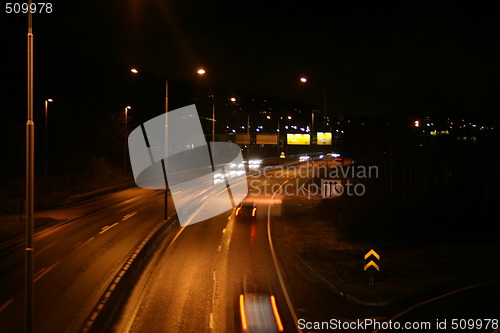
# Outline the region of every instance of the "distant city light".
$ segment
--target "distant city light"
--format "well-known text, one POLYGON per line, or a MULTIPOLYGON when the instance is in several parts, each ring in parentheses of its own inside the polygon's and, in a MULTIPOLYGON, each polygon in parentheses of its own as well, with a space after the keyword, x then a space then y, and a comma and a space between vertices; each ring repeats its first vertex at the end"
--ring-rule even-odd
POLYGON ((139 71, 135 68, 130 69, 131 72, 135 74, 139 73, 137 72, 139 71))
POLYGON ((307 78, 303 77, 301 77, 300 80, 300 82, 305 83, 307 82, 307 78))
POLYGON ((420 125, 420 123, 417 119, 414 123, 415 128, 416 127, 419 127, 420 125))
POLYGON ((236 102, 236 98, 235 97, 231 97, 230 100, 232 102, 236 102))
POLYGON ((207 72, 202 68, 201 68, 197 70, 197 74, 202 75, 203 75, 207 72))

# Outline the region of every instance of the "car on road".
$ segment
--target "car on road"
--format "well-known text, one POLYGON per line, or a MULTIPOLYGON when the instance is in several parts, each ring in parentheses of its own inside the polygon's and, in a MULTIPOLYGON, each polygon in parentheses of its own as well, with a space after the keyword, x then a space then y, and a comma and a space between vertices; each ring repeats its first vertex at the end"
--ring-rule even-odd
POLYGON ((235 215, 236 217, 241 218, 255 218, 256 216, 257 211, 257 207, 255 203, 253 202, 243 202, 236 208, 235 215))
POLYGON ((238 304, 240 317, 241 331, 246 333, 248 332, 271 333, 283 332, 284 330, 283 324, 280 317, 275 296, 270 294, 258 293, 243 293, 239 295, 239 300, 238 304))

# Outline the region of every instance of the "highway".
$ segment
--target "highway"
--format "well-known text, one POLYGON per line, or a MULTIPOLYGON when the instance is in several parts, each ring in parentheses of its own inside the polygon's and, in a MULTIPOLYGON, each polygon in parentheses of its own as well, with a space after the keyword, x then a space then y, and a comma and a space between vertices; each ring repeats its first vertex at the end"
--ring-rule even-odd
MULTIPOLYGON (((256 203, 256 217, 236 216, 234 208, 205 221, 181 228, 176 221, 144 271, 112 328, 113 332, 241 332, 243 328, 241 295, 243 295, 244 313, 249 314, 249 300, 269 300, 274 296, 277 316, 285 332, 314 332, 318 330, 300 328, 299 322, 322 322, 334 319, 345 322, 361 319, 420 321, 454 317, 458 318, 477 317, 482 314, 491 317, 500 312, 496 300, 498 284, 482 285, 438 298, 432 293, 417 296, 394 305, 379 307, 369 307, 349 302, 326 284, 297 258, 285 234, 286 222, 280 215, 282 194, 279 190, 286 185, 288 194, 301 188, 309 179, 296 177, 290 172, 278 170, 249 177, 250 192, 245 201, 256 203)), ((37 232, 35 239, 36 258, 35 293, 35 332, 79 332, 84 322, 113 278, 126 260, 144 238, 163 218, 164 191, 147 190, 133 188, 74 205, 82 211, 82 218, 37 232)), ((0 252, 2 275, 0 279, 0 332, 23 332, 24 294, 24 252, 23 243, 12 247, 4 247, 0 252)), ((279 327, 274 312, 268 312, 272 324, 249 332, 277 332, 279 327)), ((264 319, 266 311, 261 311, 257 317, 249 315, 245 318, 249 327, 258 319, 264 319)), ((223 196, 222 191, 199 206, 217 204, 223 196)), ((169 216, 174 213, 173 202, 169 202, 169 216)), ((358 332, 373 330, 345 330, 358 332)))
MULTIPOLYGON (((257 204, 256 219, 235 217, 234 209, 206 221, 175 230, 167 239, 137 286, 114 329, 118 332, 234 332, 243 331, 239 295, 260 294, 266 297, 275 296, 279 317, 286 332, 302 332, 297 327, 297 319, 317 320, 324 318, 360 315, 369 315, 367 310, 355 305, 350 305, 327 288, 312 274, 298 263, 283 234, 283 221, 279 215, 280 185, 287 183, 300 188, 308 179, 296 179, 282 171, 277 179, 272 171, 265 176, 253 177, 251 181, 250 193, 246 200, 257 204), (274 190, 265 194, 263 188, 274 190)), ((277 331, 277 323, 274 330, 261 329, 256 331, 266 332, 277 331)))
MULTIPOLYGON (((35 248, 35 332, 57 332, 78 331, 83 321, 97 302, 107 285, 131 253, 153 227, 162 220, 164 196, 162 191, 155 191, 133 188, 92 200, 81 205, 84 216, 74 221, 46 229, 36 233, 34 242, 35 248)), ((24 332, 24 244, 20 243, 13 247, 3 250, 0 256, 0 265, 2 272, 0 280, 0 332, 24 332)), ((170 203, 170 212, 174 211, 173 203, 170 203)))

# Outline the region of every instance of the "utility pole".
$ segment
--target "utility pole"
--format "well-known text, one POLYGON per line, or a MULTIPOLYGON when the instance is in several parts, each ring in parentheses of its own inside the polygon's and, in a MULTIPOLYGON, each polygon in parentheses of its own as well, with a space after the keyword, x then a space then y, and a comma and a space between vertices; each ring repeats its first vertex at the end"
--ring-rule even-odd
POLYGON ((26 266, 25 277, 25 286, 26 290, 25 309, 26 333, 33 333, 34 303, 34 253, 33 240, 34 218, 34 132, 33 109, 33 40, 32 23, 31 0, 28 0, 28 9, 27 60, 27 68, 28 72, 27 79, 27 112, 26 135, 26 238, 25 261, 26 266))

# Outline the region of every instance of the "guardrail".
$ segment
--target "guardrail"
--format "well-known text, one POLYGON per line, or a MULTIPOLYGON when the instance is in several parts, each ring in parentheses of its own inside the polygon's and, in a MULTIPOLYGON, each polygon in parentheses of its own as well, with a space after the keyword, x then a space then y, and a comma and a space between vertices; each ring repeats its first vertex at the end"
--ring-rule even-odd
POLYGON ((130 187, 135 186, 135 182, 130 182, 128 183, 122 184, 94 191, 81 194, 79 194, 73 195, 67 198, 62 204, 62 205, 66 205, 78 202, 85 200, 90 199, 97 196, 110 193, 112 192, 121 190, 126 189, 130 187))

